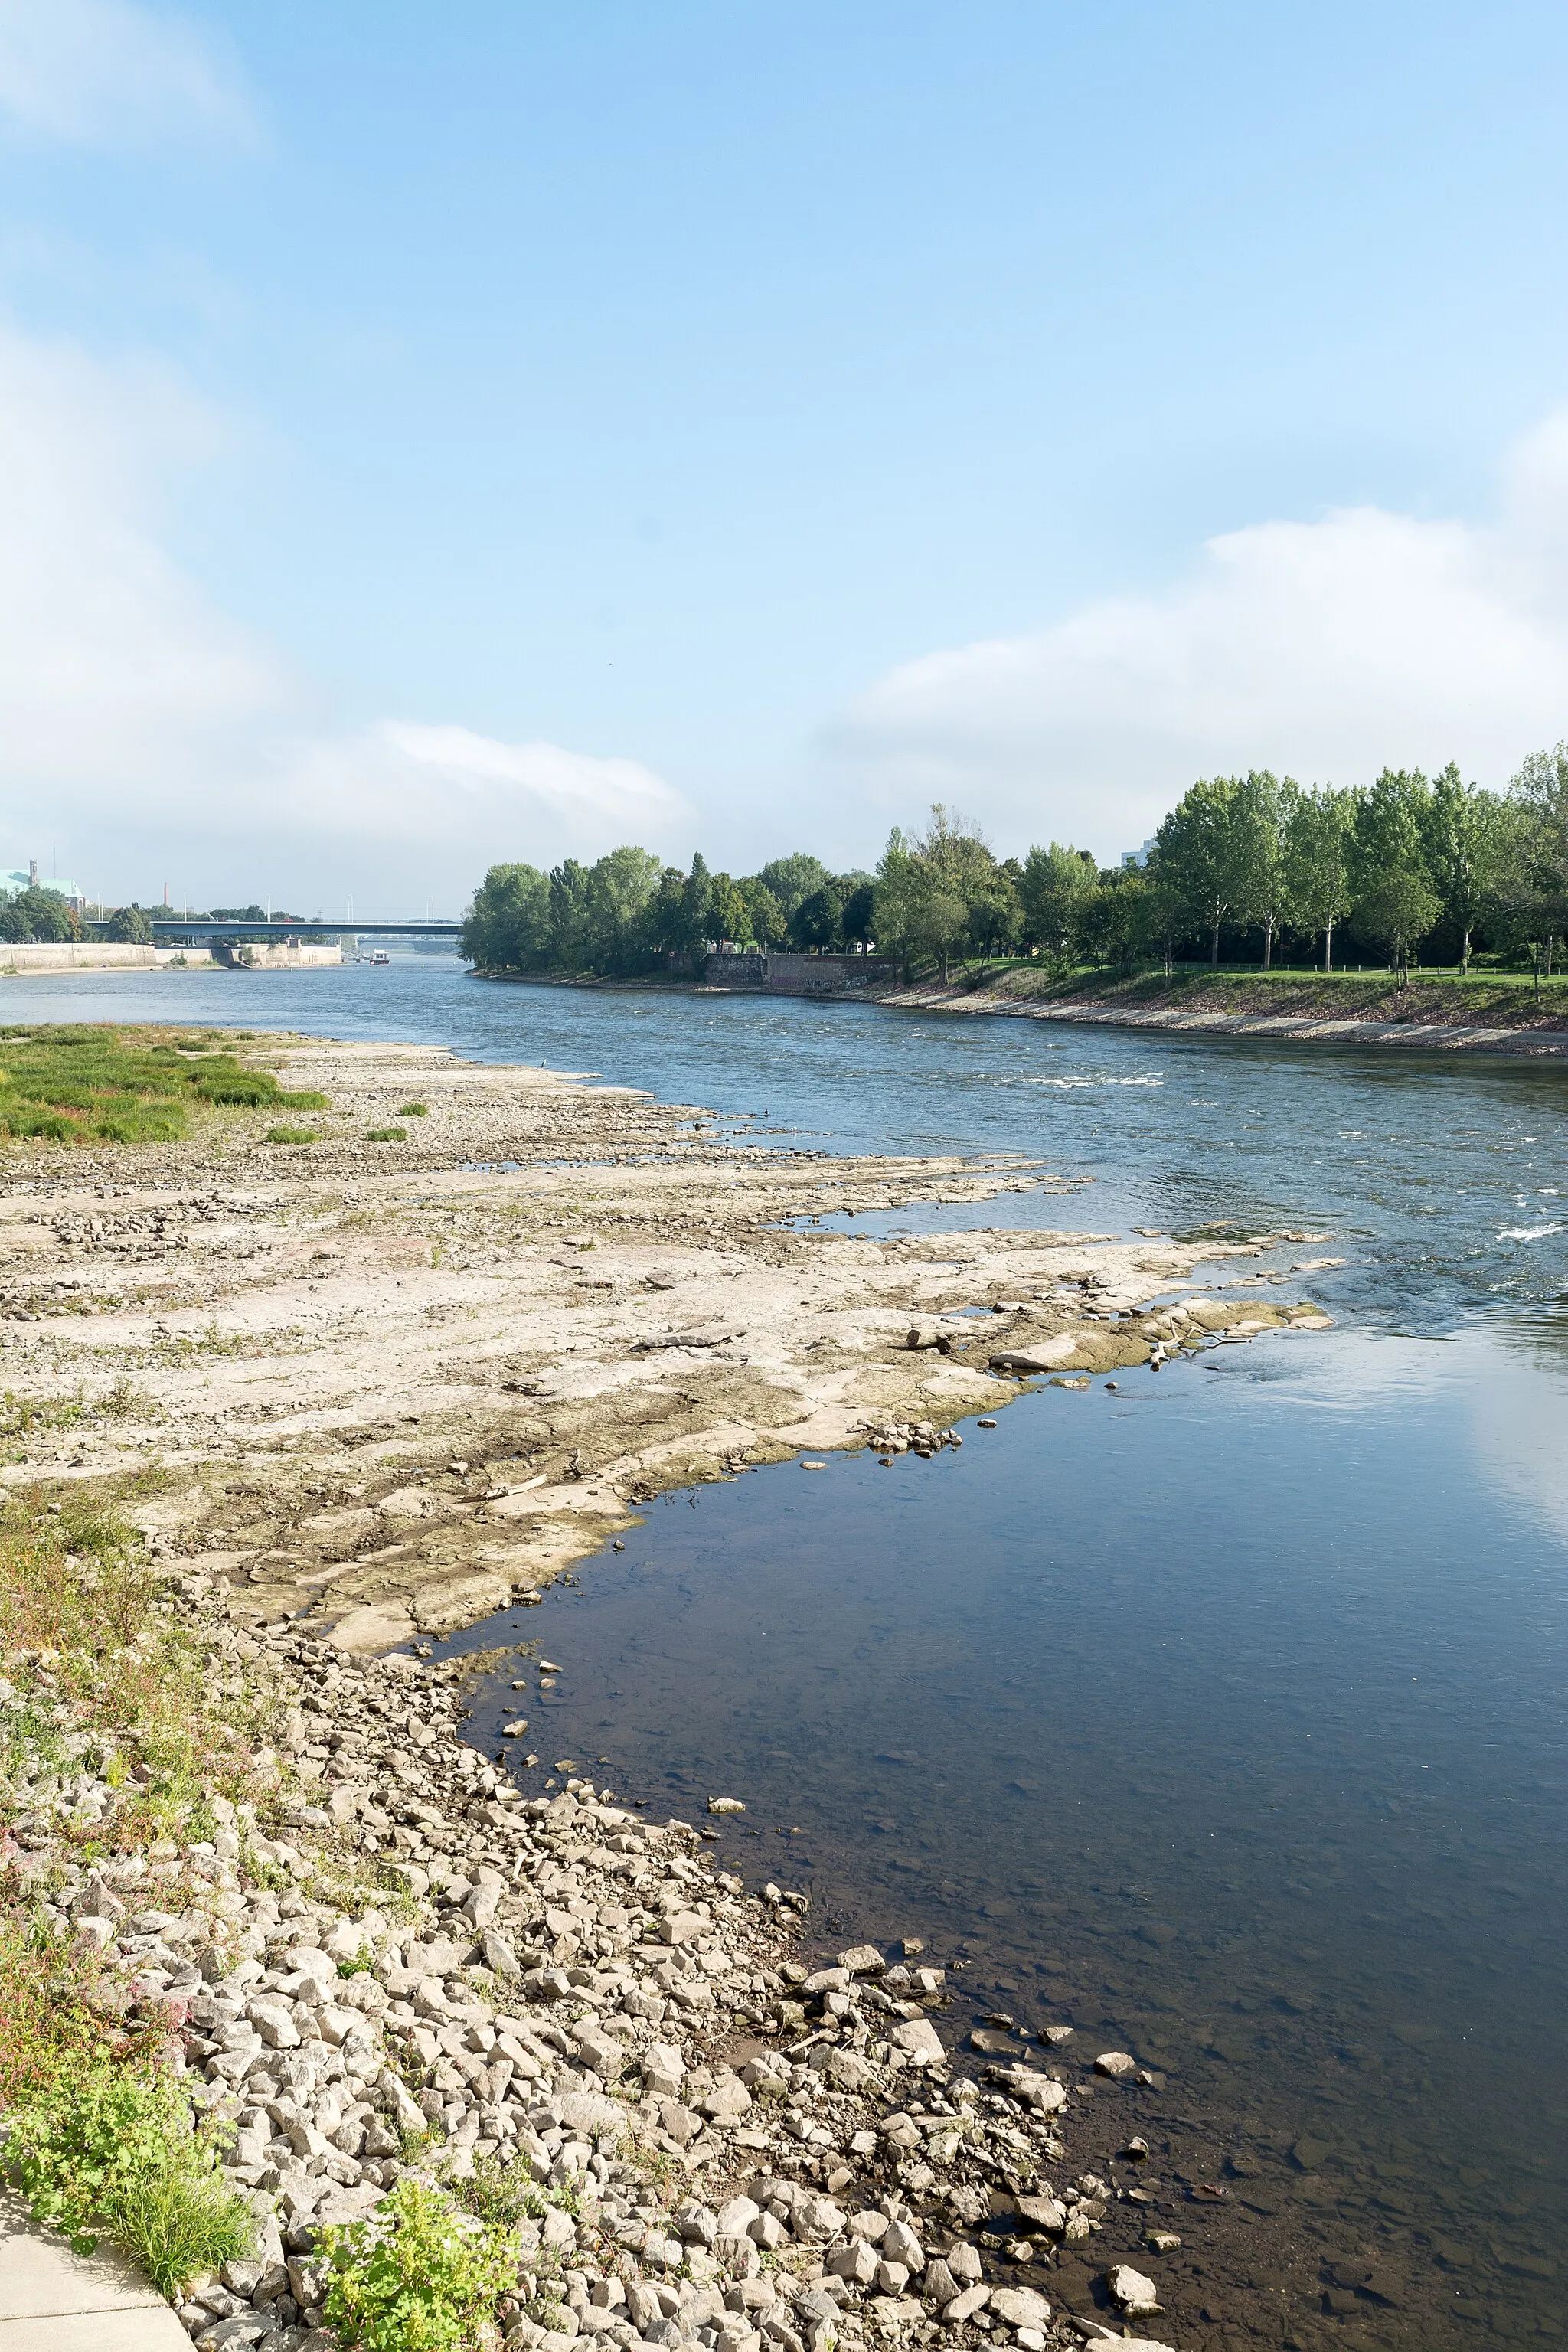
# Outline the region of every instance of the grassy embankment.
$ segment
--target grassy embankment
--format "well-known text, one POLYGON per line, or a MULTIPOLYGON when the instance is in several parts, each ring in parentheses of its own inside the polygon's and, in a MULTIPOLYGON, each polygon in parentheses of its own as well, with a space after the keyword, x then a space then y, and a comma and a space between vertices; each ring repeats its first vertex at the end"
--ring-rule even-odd
MULTIPOLYGON (((1297 969, 1178 967, 1169 982, 1156 971, 1122 978, 1084 968, 1065 978, 1054 978, 1038 964, 1020 959, 953 970, 944 993, 983 993, 1016 1001, 1222 1013, 1234 1015, 1361 1020, 1405 1024, 1444 1021, 1465 1024, 1527 1027, 1568 1025, 1568 976, 1542 981, 1538 995, 1531 976, 1492 971, 1416 973, 1402 990, 1387 970, 1333 972, 1297 969)), ((914 990, 942 991, 934 971, 917 976, 914 990)))
MULTIPOLYGON (((324 1108, 326 1098, 319 1094, 286 1093, 271 1073, 243 1064, 219 1034, 172 1038, 163 1029, 44 1025, 0 1029, 0 1137, 74 1143, 106 1140, 133 1143, 172 1141, 188 1134, 194 1116, 224 1108, 270 1109, 295 1114, 324 1108)), ((299 1141, 314 1139, 309 1130, 279 1127, 268 1140, 299 1141)))

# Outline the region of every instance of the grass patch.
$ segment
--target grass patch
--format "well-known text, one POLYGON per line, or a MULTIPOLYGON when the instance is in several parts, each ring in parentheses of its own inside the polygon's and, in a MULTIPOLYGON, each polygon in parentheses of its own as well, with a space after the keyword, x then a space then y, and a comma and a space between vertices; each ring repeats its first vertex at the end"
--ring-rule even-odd
POLYGON ((265 1140, 268 1144, 288 1146, 310 1144, 320 1139, 318 1131, 312 1129, 279 1124, 268 1128, 266 1132, 265 1140))
MULTIPOLYGON (((262 1733, 241 1693, 226 1691, 218 1707, 203 1655, 135 1538, 110 1506, 68 1485, 46 1509, 40 1494, 0 1521, 0 1643, 9 1685, 0 1702, 0 1821, 51 1804, 50 1784, 72 1777, 88 1760, 114 1785, 134 1784, 135 1798, 116 1807, 109 1830, 68 1820, 60 1825, 67 1843, 110 1838, 121 1851, 137 1848, 171 1823, 187 1819, 203 1788, 240 1801, 254 1795, 249 1751, 262 1733)), ((0 2004, 0 2081, 4 2071, 4 2004, 0 2004)))
POLYGON ((394 1125, 376 1128, 367 1130, 367 1140, 374 1142, 388 1142, 407 1140, 406 1129, 400 1126, 394 1125))
POLYGON ((187 1134, 192 1112, 212 1108, 321 1108, 324 1098, 314 1095, 288 1096, 270 1073, 246 1067, 226 1046, 204 1040, 170 1041, 165 1032, 110 1026, 64 1024, 0 1029, 0 1137, 74 1144, 105 1140, 132 1143, 175 1140, 187 1134))
POLYGON ((428 1115, 428 1107, 422 1102, 416 1101, 407 1103, 401 1107, 398 1114, 400 1118, 424 1117, 428 1115))
POLYGON ((327 2324, 359 2352, 461 2352, 490 2316, 500 2295, 516 2286, 520 2249, 510 2230, 488 2226, 467 2215, 450 2193, 407 2178, 400 2180, 381 2207, 363 2221, 323 2230, 319 2253, 330 2269, 325 2308, 327 2324))

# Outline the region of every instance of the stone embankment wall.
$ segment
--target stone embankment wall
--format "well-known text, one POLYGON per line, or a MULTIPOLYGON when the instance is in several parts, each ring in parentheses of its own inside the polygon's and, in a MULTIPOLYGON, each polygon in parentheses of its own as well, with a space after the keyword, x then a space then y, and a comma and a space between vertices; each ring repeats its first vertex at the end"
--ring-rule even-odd
POLYGON ((777 952, 766 954, 710 954, 700 975, 704 985, 805 994, 831 993, 884 989, 897 982, 901 968, 896 960, 868 956, 777 952))
MULTIPOLYGON (((0 976, 120 970, 184 968, 212 969, 216 963, 240 965, 240 956, 232 953, 215 956, 204 948, 157 948, 148 945, 82 941, 75 942, 0 943, 0 976)), ((272 970, 342 964, 342 951, 340 944, 258 943, 248 949, 242 968, 272 970)))

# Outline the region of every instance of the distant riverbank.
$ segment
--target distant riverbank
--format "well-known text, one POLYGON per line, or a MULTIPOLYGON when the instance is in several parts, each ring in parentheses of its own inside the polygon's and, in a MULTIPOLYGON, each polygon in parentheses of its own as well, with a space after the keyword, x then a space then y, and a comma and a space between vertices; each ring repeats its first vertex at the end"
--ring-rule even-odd
POLYGON ((1400 991, 1388 972, 1183 972, 1170 982, 1148 973, 1120 981, 1089 976, 1055 983, 1037 965, 1010 964, 942 980, 924 974, 905 984, 889 982, 887 962, 868 958, 710 956, 700 974, 647 975, 626 981, 583 975, 479 972, 481 978, 608 992, 666 988, 684 993, 760 994, 872 1003, 890 1008, 1310 1042, 1363 1044, 1568 1059, 1568 981, 1554 977, 1536 991, 1531 980, 1511 975, 1451 975, 1411 982, 1400 991))
POLYGON ((1557 980, 1544 984, 1538 1001, 1531 982, 1494 977, 1414 982, 1399 992, 1388 974, 1210 974, 1178 976, 1172 983, 1148 974, 1123 982, 1084 982, 1052 987, 1041 973, 1013 968, 983 982, 919 982, 908 989, 880 992, 879 1001, 889 1006, 1205 1034, 1252 1035, 1276 1040, 1404 1046, 1428 1050, 1568 1058, 1568 988, 1557 980))

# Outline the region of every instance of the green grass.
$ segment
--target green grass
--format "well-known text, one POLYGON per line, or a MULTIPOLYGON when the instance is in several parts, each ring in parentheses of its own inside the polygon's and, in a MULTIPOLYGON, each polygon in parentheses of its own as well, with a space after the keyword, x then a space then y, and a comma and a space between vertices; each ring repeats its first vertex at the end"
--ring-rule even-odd
POLYGON ((323 1108, 325 1097, 311 1094, 288 1095, 270 1073, 244 1066, 228 1047, 206 1038, 170 1039, 166 1032, 110 1026, 44 1025, 0 1029, 0 1137, 74 1144, 105 1140, 132 1143, 176 1140, 187 1134, 193 1112, 225 1108, 307 1109, 323 1108))
POLYGON ((398 1114, 399 1118, 424 1117, 428 1116, 428 1108, 424 1102, 411 1101, 401 1107, 398 1114))
POLYGON ((367 1130, 367 1139, 374 1142, 400 1142, 407 1139, 406 1129, 400 1126, 384 1126, 367 1130))
POLYGON ((311 1129, 279 1124, 268 1128, 264 1140, 270 1145, 304 1145, 312 1143, 320 1139, 318 1131, 311 1129))

